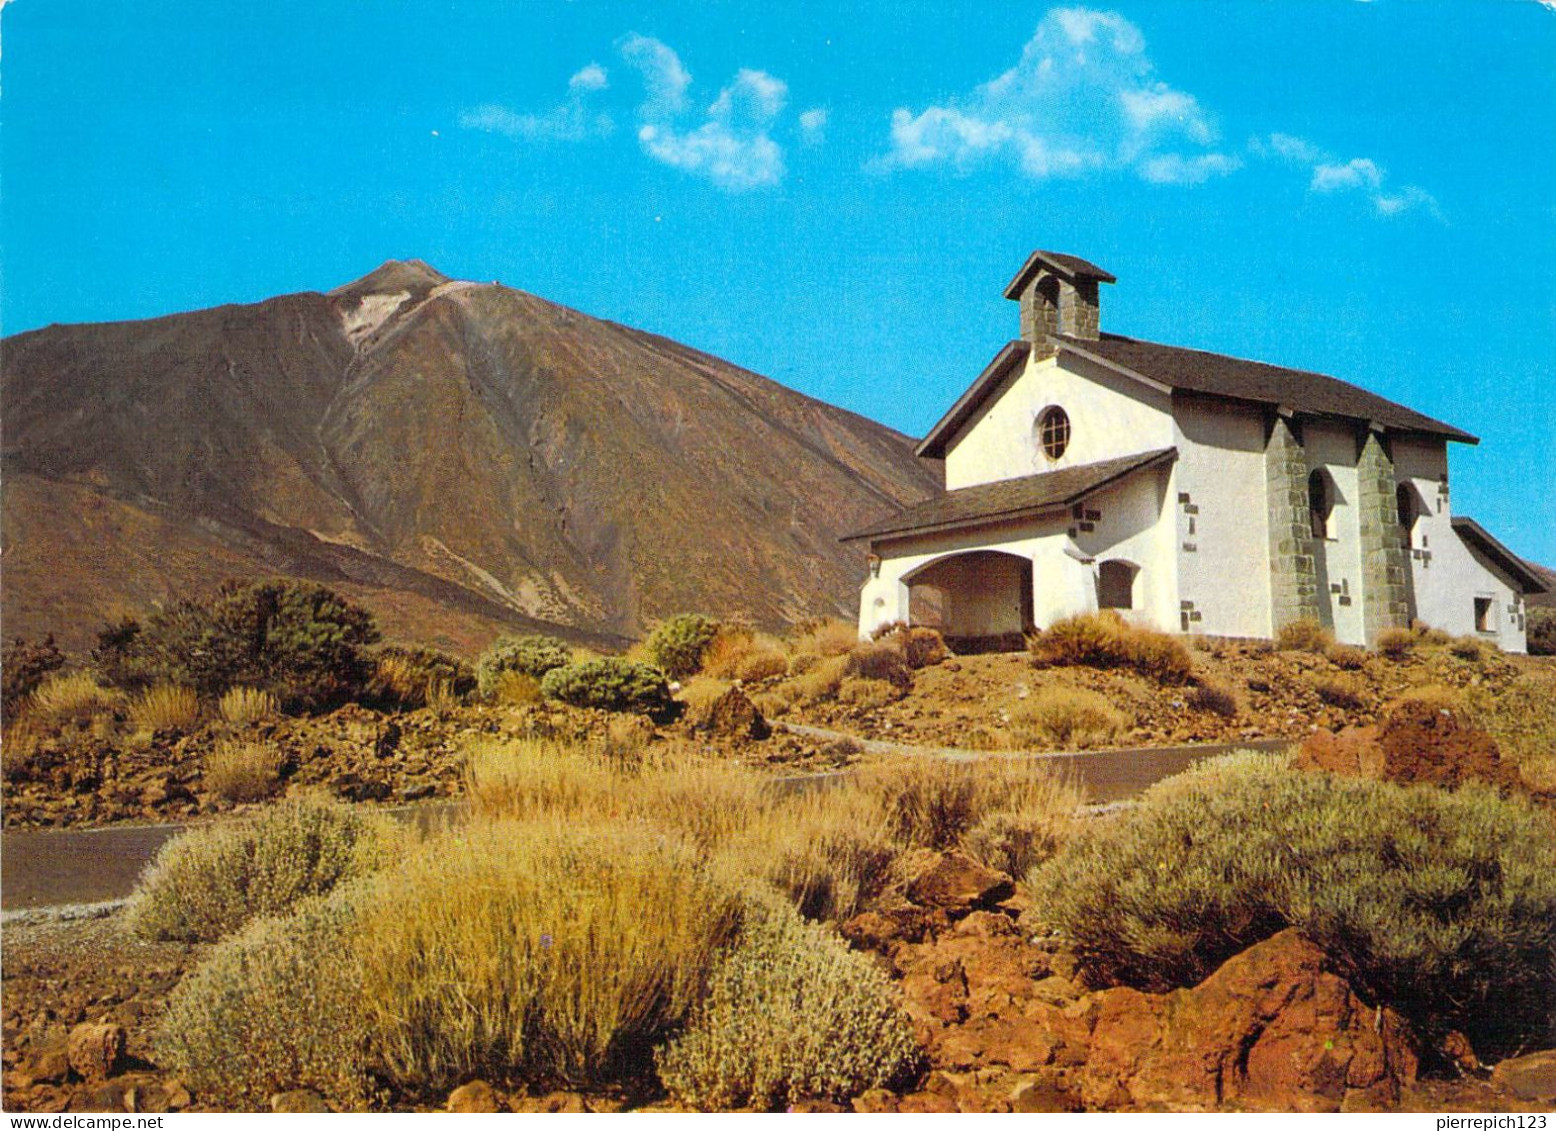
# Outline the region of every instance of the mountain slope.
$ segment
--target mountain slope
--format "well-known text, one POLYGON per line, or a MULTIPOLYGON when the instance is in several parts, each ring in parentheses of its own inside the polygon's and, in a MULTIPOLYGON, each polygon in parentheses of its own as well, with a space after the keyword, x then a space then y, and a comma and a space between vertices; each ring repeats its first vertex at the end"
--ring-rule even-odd
POLYGON ((675 342, 590 317, 505 286, 453 282, 419 261, 395 262, 328 294, 306 293, 139 322, 45 328, 4 340, 0 400, 4 429, 5 632, 51 631, 78 645, 103 615, 139 609, 229 576, 301 575, 352 589, 383 615, 392 633, 469 649, 503 625, 551 623, 603 642, 634 634, 654 618, 686 609, 745 614, 770 625, 828 612, 850 613, 864 563, 836 537, 936 488, 935 472, 913 457, 909 438, 675 342))

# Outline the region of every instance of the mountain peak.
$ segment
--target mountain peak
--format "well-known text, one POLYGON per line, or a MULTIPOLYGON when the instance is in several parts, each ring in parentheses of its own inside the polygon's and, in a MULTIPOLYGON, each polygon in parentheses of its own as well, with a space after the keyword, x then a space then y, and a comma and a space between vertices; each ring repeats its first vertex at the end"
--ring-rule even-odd
POLYGON ((359 298, 371 294, 388 294, 406 292, 419 298, 436 287, 451 282, 449 278, 420 259, 413 258, 405 260, 389 260, 367 275, 328 292, 332 298, 359 298))

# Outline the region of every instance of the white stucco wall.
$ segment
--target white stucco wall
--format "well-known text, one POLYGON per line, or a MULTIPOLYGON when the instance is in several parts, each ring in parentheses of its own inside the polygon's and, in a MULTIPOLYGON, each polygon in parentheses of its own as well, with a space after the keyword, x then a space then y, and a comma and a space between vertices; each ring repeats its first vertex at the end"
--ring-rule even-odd
POLYGON ((880 545, 881 562, 861 590, 860 636, 867 636, 882 624, 909 619, 909 579, 922 569, 950 555, 973 550, 995 550, 1022 556, 1033 563, 1033 619, 1041 628, 1066 615, 1098 608, 1097 572, 1103 560, 1124 559, 1140 568, 1134 585, 1134 608, 1123 613, 1126 617, 1171 631, 1177 630, 1177 582, 1172 509, 1167 505, 1172 475, 1168 466, 1136 475, 1090 497, 1082 506, 1095 520, 1064 514, 959 533, 917 536, 880 545))
POLYGON ((945 465, 947 490, 1029 475, 1171 446, 1174 432, 1169 395, 1073 355, 1063 355, 1062 365, 1055 359, 1030 360, 1003 392, 993 396, 947 451, 945 465), (1071 438, 1060 460, 1048 460, 1037 440, 1034 425, 1050 405, 1062 406, 1070 420, 1071 438))
POLYGON ((1329 476, 1332 505, 1328 537, 1318 544, 1315 554, 1318 574, 1320 621, 1331 628, 1339 642, 1361 646, 1366 644, 1363 609, 1363 566, 1360 533, 1359 484, 1358 468, 1359 446, 1355 424, 1343 421, 1330 422, 1310 419, 1302 423, 1301 435, 1309 471, 1323 469, 1329 476))
POLYGON ((1451 526, 1452 511, 1447 476, 1447 446, 1446 441, 1412 437, 1395 439, 1391 446, 1397 481, 1411 484, 1425 505, 1414 527, 1410 557, 1413 618, 1455 635, 1470 635, 1493 641, 1505 651, 1524 653, 1527 648, 1522 593, 1501 570, 1462 540, 1451 526), (1487 634, 1475 630, 1475 597, 1491 598, 1496 628, 1487 634))
POLYGON ((1174 511, 1180 599, 1193 607, 1181 610, 1174 628, 1183 629, 1183 613, 1189 614, 1189 632, 1261 639, 1272 635, 1265 421, 1258 407, 1221 400, 1180 397, 1176 406, 1178 465, 1168 505, 1174 511))

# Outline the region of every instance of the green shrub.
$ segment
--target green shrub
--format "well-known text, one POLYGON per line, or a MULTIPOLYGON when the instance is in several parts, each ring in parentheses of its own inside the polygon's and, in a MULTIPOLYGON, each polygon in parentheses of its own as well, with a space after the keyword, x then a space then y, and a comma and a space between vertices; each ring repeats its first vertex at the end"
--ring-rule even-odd
POLYGON ((613 657, 609 657, 569 665, 548 671, 541 683, 541 695, 576 706, 646 714, 658 721, 668 721, 676 717, 681 707, 672 697, 663 673, 651 666, 613 657))
POLYGON ((1527 612, 1527 646, 1529 654, 1547 656, 1556 655, 1556 608, 1530 607, 1527 612))
POLYGON ((102 671, 119 686, 139 690, 160 682, 189 687, 208 698, 216 698, 230 686, 239 685, 270 690, 287 710, 316 710, 340 704, 360 694, 371 668, 362 650, 379 638, 372 614, 328 589, 308 583, 279 580, 253 583, 226 582, 209 601, 181 600, 154 614, 142 627, 131 620, 101 629, 94 657, 102 671))
POLYGON ((717 622, 700 614, 682 614, 672 617, 659 624, 646 641, 646 650, 653 662, 672 679, 680 680, 688 678, 700 670, 706 652, 718 634, 719 626, 717 622))
POLYGON ((164 845, 144 874, 127 910, 129 929, 146 939, 211 942, 230 934, 252 919, 284 911, 306 897, 327 892, 341 881, 370 872, 384 861, 389 835, 382 819, 365 816, 339 805, 290 801, 271 807, 249 820, 196 827, 164 845))
POLYGON ((910 1023, 894 1001, 890 981, 867 956, 852 952, 831 930, 805 922, 786 905, 766 900, 751 904, 738 942, 712 972, 707 995, 693 1014, 685 1033, 657 1054, 660 1079, 676 1101, 709 1111, 748 1105, 768 1110, 809 1098, 844 1102, 870 1089, 887 1086, 908 1074, 920 1056, 910 1023))
POLYGON ((373 672, 365 692, 366 701, 388 709, 417 709, 429 705, 429 699, 440 693, 457 700, 467 697, 477 686, 476 676, 470 665, 458 658, 431 648, 399 646, 381 648, 372 658, 373 672))
POLYGON ((352 1020, 361 1011, 361 985, 350 950, 354 918, 351 889, 342 888, 328 896, 302 901, 291 914, 264 917, 217 945, 197 968, 175 987, 151 1040, 158 1065, 177 1073, 206 1103, 239 1110, 265 1110, 269 1095, 298 1088, 313 1088, 342 1107, 363 1107, 369 1098, 364 1029, 352 1020))
POLYGON ((1115 611, 1105 610, 1063 618, 1030 639, 1029 644, 1034 663, 1039 666, 1071 665, 1098 668, 1128 667, 1163 683, 1184 683, 1191 677, 1193 665, 1192 657, 1181 641, 1165 633, 1128 623, 1115 611))
POLYGON ((548 636, 534 634, 521 636, 500 636, 481 657, 476 666, 475 674, 481 694, 489 697, 495 694, 504 673, 512 672, 540 680, 548 673, 571 663, 571 650, 564 642, 548 636))
POLYGON ((1275 641, 1277 649, 1284 651, 1301 651, 1324 653, 1336 645, 1332 630, 1311 619, 1300 619, 1282 624, 1277 631, 1275 641))
POLYGON ((1036 916, 1072 940, 1089 979, 1156 990, 1197 983, 1228 957, 1288 926, 1295 926, 1337 959, 1363 992, 1404 1012, 1428 1035, 1460 1028, 1482 1055, 1549 1041, 1556 998, 1556 833, 1550 817, 1520 800, 1505 800, 1489 789, 1470 785, 1453 792, 1291 770, 1283 757, 1245 754, 1214 760, 1151 787, 1136 808, 1092 827, 1029 875, 1036 916))
POLYGON ((51 634, 40 642, 33 642, 17 637, 7 642, 0 657, 0 704, 8 715, 29 695, 39 687, 47 676, 64 666, 65 658, 57 647, 51 634))

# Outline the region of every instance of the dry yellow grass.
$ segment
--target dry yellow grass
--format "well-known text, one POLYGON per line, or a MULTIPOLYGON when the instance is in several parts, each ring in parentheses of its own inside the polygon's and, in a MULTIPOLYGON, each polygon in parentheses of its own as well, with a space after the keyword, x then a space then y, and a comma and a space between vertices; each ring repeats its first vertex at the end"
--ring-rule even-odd
POLYGON ((199 721, 200 713, 198 698, 193 689, 169 684, 161 684, 147 689, 132 702, 130 710, 131 720, 139 730, 152 733, 167 730, 180 731, 189 729, 199 721))
POLYGON ((702 721, 706 716, 708 709, 734 685, 726 678, 714 677, 704 673, 684 682, 676 697, 687 706, 687 717, 693 724, 702 721))
POLYGON ((25 711, 34 715, 55 717, 72 716, 89 716, 112 710, 124 702, 124 694, 114 689, 101 686, 91 673, 79 671, 51 675, 28 696, 25 711))
POLYGON ((849 668, 850 657, 846 654, 821 658, 814 666, 792 679, 791 684, 795 701, 812 702, 834 698, 849 668))
POLYGON ((1184 683, 1193 672, 1193 658, 1181 640, 1162 632, 1128 622, 1112 609, 1063 617, 1029 640, 1033 663, 1039 667, 1069 665, 1097 668, 1129 667, 1162 683, 1184 683))
POLYGON ((496 676, 493 696, 497 705, 518 706, 536 703, 541 699, 541 685, 539 680, 528 674, 510 670, 501 672, 496 676))
POLYGON ((1498 745, 1502 758, 1517 766, 1521 777, 1530 787, 1543 792, 1556 794, 1556 669, 1544 665, 1530 668, 1498 693, 1482 685, 1465 689, 1464 698, 1473 721, 1491 733, 1498 745))
POLYGON ((900 698, 903 693, 897 685, 882 679, 849 676, 844 678, 838 686, 836 697, 839 702, 866 709, 885 707, 900 698))
POLYGON ((242 687, 235 687, 228 690, 221 698, 218 705, 221 716, 228 722, 237 725, 243 725, 273 717, 279 712, 279 707, 275 696, 266 690, 242 687))
POLYGON ((1327 628, 1316 621, 1308 619, 1301 619, 1281 625, 1277 631, 1275 641, 1277 649, 1284 651, 1303 651, 1323 653, 1335 646, 1335 640, 1332 632, 1327 628))
POLYGON ((694 852, 653 827, 570 822, 477 820, 416 850, 362 898, 352 945, 362 970, 361 1024, 373 1034, 374 1058, 387 1078, 402 1088, 442 1091, 472 1077, 559 1078, 577 1084, 642 1071, 652 1048, 684 1021, 737 922, 738 898, 700 865, 694 852))
POLYGON ((840 656, 850 651, 860 642, 857 625, 833 617, 810 627, 796 636, 793 641, 792 649, 795 655, 826 658, 840 656))
POLYGON ((1107 743, 1116 739, 1130 723, 1129 717, 1115 707, 1101 694, 1083 688, 1046 686, 1010 710, 1009 733, 1016 749, 1038 749, 1055 746, 1082 749, 1107 743))
POLYGON ((270 743, 247 741, 220 742, 206 758, 203 776, 204 783, 217 795, 234 802, 254 802, 270 797, 278 788, 283 760, 280 751, 270 743))

